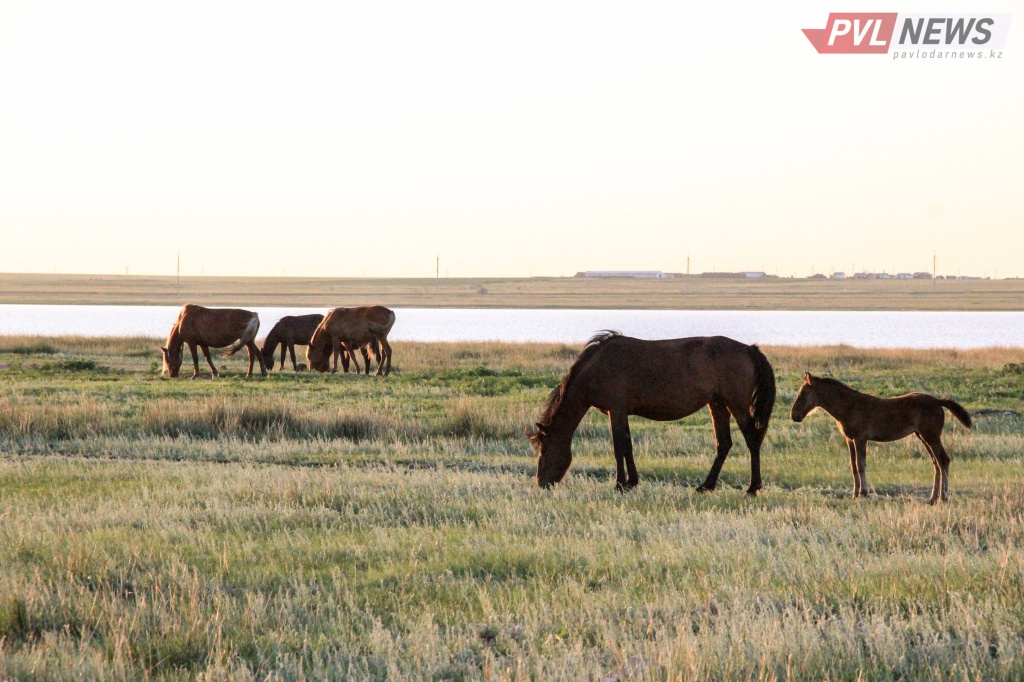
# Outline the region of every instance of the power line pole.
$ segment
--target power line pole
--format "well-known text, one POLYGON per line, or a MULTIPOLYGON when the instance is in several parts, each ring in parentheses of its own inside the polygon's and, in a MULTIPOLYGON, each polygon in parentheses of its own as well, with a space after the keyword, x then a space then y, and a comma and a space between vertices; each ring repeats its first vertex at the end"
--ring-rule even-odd
POLYGON ((176 289, 180 290, 180 250, 177 255, 176 283, 176 289))
POLYGON ((439 253, 436 258, 436 262, 435 267, 436 268, 435 275, 435 279, 439 279, 439 253))

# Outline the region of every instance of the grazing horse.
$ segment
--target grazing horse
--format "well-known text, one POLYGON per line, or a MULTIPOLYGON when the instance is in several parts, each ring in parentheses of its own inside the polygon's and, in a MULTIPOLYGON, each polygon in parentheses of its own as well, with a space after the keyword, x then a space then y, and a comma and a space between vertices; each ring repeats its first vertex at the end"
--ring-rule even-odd
POLYGON ((293 371, 297 371, 295 345, 308 345, 315 330, 325 316, 319 314, 311 314, 299 316, 286 316, 280 319, 267 336, 261 351, 268 370, 272 370, 275 365, 275 353, 278 345, 281 345, 281 369, 285 369, 286 353, 290 353, 293 371))
POLYGON ((916 392, 892 398, 880 398, 860 392, 834 379, 817 377, 805 372, 804 380, 791 409, 791 418, 799 424, 813 409, 820 408, 835 419, 839 430, 847 442, 854 484, 854 498, 868 496, 866 477, 866 446, 868 441, 885 442, 900 440, 912 434, 922 442, 931 457, 934 469, 933 484, 929 505, 948 500, 948 474, 950 459, 940 440, 945 420, 944 406, 968 429, 972 426, 971 416, 961 405, 953 400, 916 392))
POLYGON ((747 493, 754 496, 761 487, 760 450, 768 425, 776 394, 774 371, 760 349, 723 337, 702 337, 649 341, 622 336, 619 332, 606 331, 591 338, 559 385, 550 393, 544 413, 529 438, 538 456, 537 483, 545 488, 561 481, 572 460, 571 445, 574 431, 591 406, 609 416, 616 461, 616 488, 622 492, 638 485, 628 421, 629 414, 660 421, 678 420, 709 406, 717 447, 716 459, 699 491, 714 490, 731 445, 730 416, 735 419, 751 453, 751 477, 747 493))
POLYGON ((197 347, 201 348, 214 376, 220 376, 212 361, 209 349, 226 347, 223 357, 230 357, 244 347, 248 350, 249 364, 246 378, 251 377, 255 360, 259 362, 262 375, 267 376, 263 356, 254 341, 259 328, 259 319, 257 313, 238 309, 210 309, 196 305, 190 304, 183 307, 166 341, 166 346, 161 348, 163 355, 163 371, 173 377, 178 377, 183 357, 183 345, 188 344, 194 363, 193 379, 198 376, 199 369, 197 347))
MULTIPOLYGON (((389 309, 381 306, 351 308, 337 308, 330 310, 315 331, 307 349, 307 359, 310 368, 320 372, 328 372, 332 354, 347 352, 358 374, 360 370, 355 355, 356 351, 376 342, 379 346, 377 376, 390 374, 392 350, 387 338, 396 318, 395 313, 389 309)), ((368 368, 369 361, 364 354, 368 368)), ((337 367, 335 355, 335 372, 337 367)))

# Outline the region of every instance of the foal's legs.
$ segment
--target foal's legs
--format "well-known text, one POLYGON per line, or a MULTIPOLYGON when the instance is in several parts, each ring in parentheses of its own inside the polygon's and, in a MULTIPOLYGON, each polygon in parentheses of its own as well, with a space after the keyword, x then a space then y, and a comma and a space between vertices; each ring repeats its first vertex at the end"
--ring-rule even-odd
POLYGON ((869 494, 866 479, 866 451, 867 439, 854 440, 854 444, 857 454, 857 471, 859 492, 857 496, 866 498, 869 494))
MULTIPOLYGON (((361 373, 360 367, 358 363, 357 357, 354 349, 350 348, 347 344, 341 344, 343 351, 347 351, 352 365, 354 366, 354 370, 357 375, 361 373)), ((348 368, 346 367, 346 373, 348 368)))
POLYGON ((635 466, 628 420, 628 414, 624 412, 609 412, 609 416, 613 439, 613 444, 616 461, 616 489, 621 492, 629 490, 638 485, 638 476, 635 466))
POLYGON ((718 403, 712 403, 708 405, 711 413, 714 433, 716 441, 716 457, 710 470, 704 482, 697 488, 698 492, 712 491, 716 488, 721 469, 733 444, 729 426, 730 414, 725 405, 718 403))
POLYGON ((860 496, 860 481, 858 473, 858 463, 856 445, 852 439, 847 439, 847 443, 849 452, 851 471, 853 479, 853 497, 856 498, 860 496))
POLYGON ((930 434, 926 437, 922 434, 917 434, 932 456, 934 471, 932 494, 928 504, 934 504, 940 500, 948 501, 948 474, 950 459, 941 442, 940 436, 930 434))
MULTIPOLYGON (((211 369, 213 377, 215 378, 219 376, 219 372, 213 362, 208 346, 204 344, 200 345, 200 346, 207 361, 211 369)), ((198 363, 195 370, 198 375, 198 363)), ((194 351, 193 353, 194 357, 195 355, 194 351)))

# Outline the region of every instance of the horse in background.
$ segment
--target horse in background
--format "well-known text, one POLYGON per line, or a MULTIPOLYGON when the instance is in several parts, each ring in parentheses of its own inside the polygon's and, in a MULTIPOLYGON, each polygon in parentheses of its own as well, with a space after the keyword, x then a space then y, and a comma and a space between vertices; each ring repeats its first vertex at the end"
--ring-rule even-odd
POLYGON ((881 398, 860 392, 835 379, 818 377, 805 373, 803 382, 791 408, 791 419, 799 424, 812 410, 820 408, 835 419, 839 430, 847 442, 854 484, 853 497, 865 497, 869 494, 866 479, 866 446, 868 441, 890 442, 914 435, 921 441, 931 458, 933 465, 933 483, 929 504, 948 500, 948 475, 950 459, 941 441, 945 420, 944 408, 948 409, 967 429, 972 427, 972 418, 963 406, 953 400, 916 392, 892 398, 881 398))
MULTIPOLYGON (((307 360, 310 368, 320 372, 327 372, 330 367, 330 357, 335 354, 335 372, 337 368, 337 353, 347 352, 357 372, 361 372, 354 352, 374 342, 379 344, 377 376, 390 374, 392 350, 387 338, 396 318, 395 313, 389 309, 381 306, 351 308, 337 308, 330 310, 315 331, 307 349, 307 360)), ((368 358, 364 355, 368 371, 368 358)))
POLYGON ((194 366, 193 380, 199 373, 197 346, 201 348, 215 378, 220 374, 212 361, 209 348, 226 348, 223 354, 224 358, 232 356, 244 347, 248 350, 249 363, 246 379, 251 377, 255 361, 259 361, 262 376, 267 376, 263 356, 254 341, 260 325, 257 313, 239 309, 211 309, 187 303, 182 309, 166 341, 166 346, 161 348, 163 355, 163 371, 173 377, 178 377, 183 358, 183 345, 188 345, 192 355, 194 366))
POLYGON ((616 462, 616 488, 621 491, 633 488, 639 481, 634 461, 628 418, 632 414, 657 421, 680 420, 707 405, 710 410, 717 449, 713 466, 698 491, 714 490, 731 445, 730 417, 736 420, 751 455, 751 476, 747 494, 754 495, 763 487, 760 470, 760 449, 767 430, 776 395, 775 373, 764 354, 754 345, 747 345, 725 337, 701 337, 651 341, 630 338, 609 330, 591 338, 566 375, 549 396, 544 413, 529 438, 538 456, 537 483, 546 488, 560 481, 572 462, 572 436, 591 406, 609 416, 616 462))
POLYGON ((295 345, 308 345, 314 332, 324 318, 320 313, 298 316, 286 316, 281 318, 270 331, 265 340, 261 351, 268 370, 273 370, 275 366, 275 355, 277 347, 281 346, 281 357, 280 366, 284 371, 286 359, 286 353, 290 355, 293 371, 297 371, 295 345))

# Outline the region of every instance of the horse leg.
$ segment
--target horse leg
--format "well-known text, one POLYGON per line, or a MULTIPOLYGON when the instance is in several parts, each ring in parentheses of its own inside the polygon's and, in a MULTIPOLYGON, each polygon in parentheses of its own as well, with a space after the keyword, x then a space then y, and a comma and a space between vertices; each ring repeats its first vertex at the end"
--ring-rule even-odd
POLYGON ((370 365, 369 350, 368 346, 363 346, 361 349, 361 353, 364 359, 365 370, 365 374, 368 376, 370 373, 370 365))
POLYGON ((716 443, 716 457, 710 470, 704 482, 697 488, 698 492, 712 491, 716 488, 721 469, 732 446, 732 441, 729 424, 730 414, 726 407, 722 404, 710 402, 709 406, 716 443))
MULTIPOLYGON (((359 365, 355 351, 346 345, 345 347, 348 352, 348 356, 354 368, 355 374, 360 374, 361 370, 359 365)), ((346 370, 347 372, 347 365, 346 370)))
POLYGON ((941 442, 941 436, 937 435, 927 439, 926 444, 934 454, 937 466, 937 475, 939 479, 938 485, 933 487, 932 499, 929 502, 933 504, 941 499, 941 501, 948 501, 948 475, 950 459, 941 442))
MULTIPOLYGON (((207 345, 204 344, 200 346, 202 350, 206 360, 211 369, 213 377, 215 378, 219 376, 219 372, 213 362, 209 349, 207 345)), ((197 362, 196 371, 198 374, 198 364, 197 362)), ((196 355, 193 353, 194 357, 196 355)))
POLYGON ((638 484, 638 476, 635 466, 633 456, 631 438, 628 421, 628 414, 624 412, 609 412, 610 427, 612 431, 614 452, 616 460, 616 490, 623 492, 630 490, 638 484))
POLYGON ((381 369, 384 362, 386 362, 386 369, 384 369, 383 374, 385 376, 389 375, 391 370, 391 361, 392 349, 386 338, 380 339, 380 345, 382 356, 379 356, 380 363, 378 364, 377 375, 381 375, 382 373, 381 369))
POLYGON ((262 354, 258 347, 254 341, 250 341, 246 346, 249 356, 249 370, 247 374, 247 379, 251 376, 254 360, 259 362, 261 372, 261 376, 266 377, 268 374, 262 354))
POLYGON ((753 496, 763 488, 763 484, 760 471, 760 449, 766 431, 758 431, 754 425, 754 420, 741 411, 740 414, 744 419, 737 418, 737 423, 743 435, 751 457, 751 478, 746 494, 753 496))
POLYGON ((866 480, 866 451, 867 439, 859 439, 854 441, 854 445, 856 449, 857 457, 857 470, 859 493, 860 498, 869 496, 868 486, 866 480))
POLYGON ((192 355, 194 364, 194 373, 192 379, 198 378, 198 358, 196 344, 188 343, 192 355))
POLYGON ((860 489, 859 485, 858 466, 856 446, 853 440, 847 438, 846 443, 848 447, 850 462, 851 472, 853 480, 853 490, 852 494, 853 498, 859 497, 860 489))
POLYGON ((941 470, 935 453, 932 447, 926 439, 922 436, 920 432, 916 432, 915 435, 920 441, 930 456, 933 466, 933 483, 930 497, 928 503, 933 505, 939 500, 941 488, 941 470))
MULTIPOLYGON (((293 371, 298 371, 297 366, 295 350, 295 344, 288 344, 288 349, 290 354, 290 358, 293 366, 293 371)), ((282 357, 282 369, 284 366, 284 360, 282 357)))

